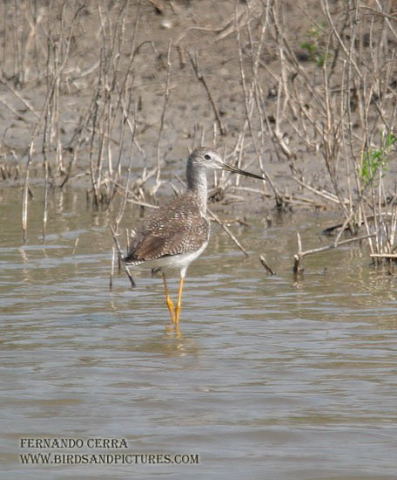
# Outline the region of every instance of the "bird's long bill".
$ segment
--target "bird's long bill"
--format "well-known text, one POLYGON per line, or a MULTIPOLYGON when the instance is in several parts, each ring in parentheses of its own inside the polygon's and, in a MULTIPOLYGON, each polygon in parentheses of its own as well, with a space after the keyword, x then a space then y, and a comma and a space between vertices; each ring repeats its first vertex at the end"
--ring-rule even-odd
POLYGON ((253 173, 242 170, 236 167, 231 166, 225 163, 223 163, 223 169, 227 171, 245 176, 246 176, 263 180, 265 180, 266 179, 262 176, 257 175, 253 173))

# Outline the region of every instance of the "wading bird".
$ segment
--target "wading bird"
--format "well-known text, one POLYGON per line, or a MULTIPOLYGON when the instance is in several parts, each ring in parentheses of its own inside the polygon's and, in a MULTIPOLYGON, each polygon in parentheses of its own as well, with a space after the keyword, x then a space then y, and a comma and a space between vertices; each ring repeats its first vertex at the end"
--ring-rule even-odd
POLYGON ((246 176, 264 180, 264 178, 226 164, 218 153, 211 148, 201 147, 194 150, 188 158, 186 174, 187 180, 187 189, 185 193, 169 203, 162 206, 144 222, 137 229, 126 256, 124 262, 133 266, 146 267, 156 270, 161 270, 163 279, 165 299, 173 323, 178 325, 182 306, 182 295, 186 271, 190 264, 203 253, 208 244, 210 231, 210 223, 207 217, 207 170, 224 170, 246 176), (167 284, 166 273, 169 269, 179 270, 180 278, 177 303, 175 305, 170 297, 167 284))

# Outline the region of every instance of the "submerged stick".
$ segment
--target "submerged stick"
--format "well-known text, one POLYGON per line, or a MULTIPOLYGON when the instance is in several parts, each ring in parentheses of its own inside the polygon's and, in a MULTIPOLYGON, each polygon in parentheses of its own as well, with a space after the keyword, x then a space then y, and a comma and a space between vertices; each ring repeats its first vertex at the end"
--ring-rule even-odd
POLYGON ((33 137, 28 152, 28 156, 26 168, 24 186, 23 190, 22 211, 22 235, 23 243, 26 243, 27 239, 27 232, 28 210, 28 203, 30 187, 29 188, 30 172, 30 167, 32 160, 34 145, 34 140, 33 137))
POLYGON ((115 267, 115 263, 116 249, 114 246, 112 249, 112 257, 111 266, 111 270, 109 278, 109 290, 112 290, 113 286, 113 280, 115 267))
POLYGON ((76 252, 79 242, 79 237, 77 237, 75 241, 74 246, 72 253, 73 257, 76 253, 76 252))
POLYGON ((267 262, 264 255, 260 255, 259 258, 260 261, 263 266, 270 275, 275 275, 275 273, 271 268, 267 262))
POLYGON ((118 256, 119 265, 123 265, 123 268, 130 282, 132 288, 136 288, 136 284, 133 278, 126 265, 122 260, 123 255, 118 241, 117 235, 118 235, 112 226, 110 224, 110 228, 117 252, 118 256))

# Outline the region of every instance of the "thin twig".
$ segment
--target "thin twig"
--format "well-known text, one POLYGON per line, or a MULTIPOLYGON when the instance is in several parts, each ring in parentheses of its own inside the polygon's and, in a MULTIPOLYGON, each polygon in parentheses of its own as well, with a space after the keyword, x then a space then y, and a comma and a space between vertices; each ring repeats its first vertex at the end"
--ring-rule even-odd
POLYGON ((199 67, 198 59, 197 55, 193 56, 192 52, 189 52, 189 57, 195 74, 197 79, 204 87, 206 91, 208 98, 213 110, 221 135, 224 136, 228 133, 225 126, 224 126, 221 118, 212 95, 206 80, 199 67))
MULTIPOLYGON (((24 105, 28 110, 32 112, 34 116, 38 119, 40 118, 40 114, 36 111, 29 101, 22 96, 10 83, 6 81, 2 78, 0 76, 0 83, 7 87, 24 105)), ((18 117, 21 115, 17 113, 18 117)))
POLYGON ((222 222, 216 214, 209 209, 207 207, 207 212, 210 218, 220 225, 221 227, 227 234, 236 245, 243 253, 244 255, 248 257, 249 255, 247 251, 241 244, 239 241, 226 225, 222 222))

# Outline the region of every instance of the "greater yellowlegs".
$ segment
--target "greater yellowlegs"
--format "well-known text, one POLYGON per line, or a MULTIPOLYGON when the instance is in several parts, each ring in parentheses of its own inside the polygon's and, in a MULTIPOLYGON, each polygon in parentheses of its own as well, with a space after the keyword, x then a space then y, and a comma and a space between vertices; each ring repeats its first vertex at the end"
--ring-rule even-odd
POLYGON ((263 177, 242 170, 225 163, 222 158, 215 150, 205 147, 201 147, 194 150, 188 158, 186 174, 187 180, 187 189, 185 193, 169 203, 162 206, 143 223, 137 229, 126 256, 124 259, 125 263, 135 266, 145 266, 162 272, 166 303, 173 323, 178 325, 182 304, 182 295, 186 271, 190 264, 203 253, 208 243, 210 231, 210 224, 206 214, 207 208, 207 169, 220 169, 263 180, 263 177), (176 307, 170 297, 167 284, 166 273, 168 269, 179 269, 180 280, 176 307))

